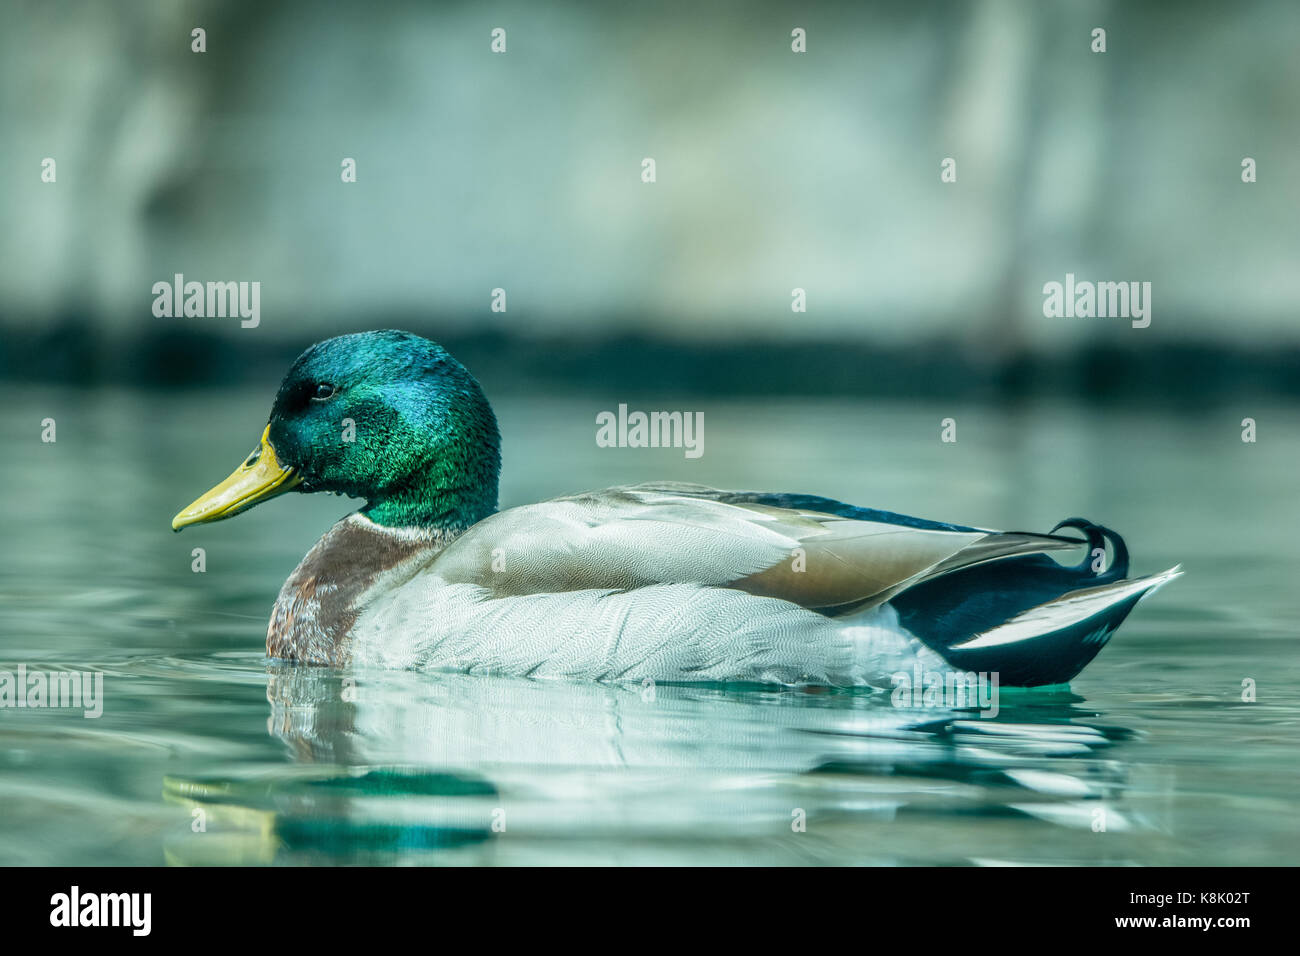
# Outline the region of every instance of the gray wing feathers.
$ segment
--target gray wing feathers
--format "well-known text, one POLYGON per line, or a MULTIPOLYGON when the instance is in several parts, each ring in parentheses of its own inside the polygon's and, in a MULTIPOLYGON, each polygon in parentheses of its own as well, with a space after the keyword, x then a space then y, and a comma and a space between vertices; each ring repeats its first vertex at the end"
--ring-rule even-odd
POLYGON ((650 488, 637 486, 588 493, 503 511, 484 520, 453 542, 428 569, 448 584, 473 584, 498 597, 597 589, 624 589, 676 583, 731 587, 755 595, 781 598, 805 607, 822 609, 871 606, 928 577, 999 557, 1077 546, 1076 540, 1057 536, 926 529, 760 505, 721 503, 688 486, 650 488))

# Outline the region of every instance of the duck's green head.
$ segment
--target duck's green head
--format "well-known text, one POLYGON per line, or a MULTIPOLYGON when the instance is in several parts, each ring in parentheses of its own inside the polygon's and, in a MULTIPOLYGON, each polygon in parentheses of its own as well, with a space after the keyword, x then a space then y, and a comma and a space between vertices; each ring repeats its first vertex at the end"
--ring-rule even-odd
POLYGON ((286 491, 329 491, 366 499, 365 515, 386 526, 461 530, 496 510, 500 454, 499 433, 495 417, 478 383, 462 365, 436 343, 407 332, 388 330, 341 336, 315 344, 295 361, 281 384, 259 446, 232 475, 173 518, 173 528, 224 519, 286 491))

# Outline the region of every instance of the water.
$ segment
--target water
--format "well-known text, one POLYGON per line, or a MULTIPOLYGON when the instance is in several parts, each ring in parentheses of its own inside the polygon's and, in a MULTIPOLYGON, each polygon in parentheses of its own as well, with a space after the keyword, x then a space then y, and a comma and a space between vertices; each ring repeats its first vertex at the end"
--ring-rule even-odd
POLYGON ((1296 650, 1300 499, 1294 494, 1300 418, 1294 408, 1253 407, 1182 417, 1139 411, 871 404, 646 401, 631 407, 689 407, 705 411, 705 456, 688 462, 679 450, 596 449, 594 415, 612 404, 576 399, 498 401, 506 448, 503 504, 649 478, 695 480, 727 487, 806 491, 924 516, 990 526, 1041 530, 1077 513, 1121 529, 1140 573, 1183 563, 1188 574, 1145 603, 1069 690, 1005 691, 995 720, 967 712, 894 708, 882 693, 710 687, 634 687, 520 681, 450 674, 336 672, 267 662, 262 653, 266 617, 278 586, 319 533, 352 507, 344 498, 289 496, 229 522, 171 534, 170 515, 231 470, 259 437, 270 393, 2 390, 5 512, 0 560, 0 669, 101 670, 105 676, 104 716, 85 720, 78 711, 0 709, 0 864, 317 863, 855 863, 1293 864, 1300 844, 1296 803, 1300 657, 1296 650), (1242 444, 1239 422, 1247 413, 1259 421, 1259 443, 1242 444), (957 419, 958 443, 938 442, 940 418, 957 419), (42 418, 57 420, 57 443, 40 442, 42 418), (196 547, 206 549, 206 573, 190 570, 196 547), (1245 680, 1257 682, 1257 701, 1242 701, 1245 680))

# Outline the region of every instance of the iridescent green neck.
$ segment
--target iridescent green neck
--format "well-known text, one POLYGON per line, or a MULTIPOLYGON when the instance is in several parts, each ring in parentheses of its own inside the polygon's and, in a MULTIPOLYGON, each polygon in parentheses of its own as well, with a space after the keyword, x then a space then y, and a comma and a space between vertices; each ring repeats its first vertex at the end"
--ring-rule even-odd
POLYGON ((491 412, 485 409, 466 422, 461 416, 452 416, 454 425, 436 445, 427 447, 420 441, 399 442, 388 451, 405 466, 393 471, 403 475, 372 486, 364 493, 368 503, 361 513, 376 523, 388 527, 460 532, 496 511, 500 463, 499 438, 491 412))
POLYGON ((463 531, 497 510, 497 489, 495 478, 488 487, 462 486, 449 488, 436 480, 400 489, 381 498, 372 499, 360 512, 378 525, 396 528, 416 528, 441 531, 463 531))

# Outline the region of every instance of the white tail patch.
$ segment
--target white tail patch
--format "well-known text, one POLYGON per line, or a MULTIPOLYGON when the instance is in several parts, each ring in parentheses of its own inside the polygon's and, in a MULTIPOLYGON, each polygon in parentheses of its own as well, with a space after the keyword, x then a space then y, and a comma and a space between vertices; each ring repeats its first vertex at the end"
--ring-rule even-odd
MULTIPOLYGON (((1137 594, 1145 597, 1166 583, 1182 574, 1181 565, 1157 575, 1126 580, 1093 588, 1071 592, 1061 597, 1026 610, 1007 621, 960 644, 954 645, 953 649, 967 650, 997 646, 1028 640, 1077 624, 1137 594)), ((1093 639, 1103 639, 1108 636, 1109 628, 1104 628, 1093 639)))

